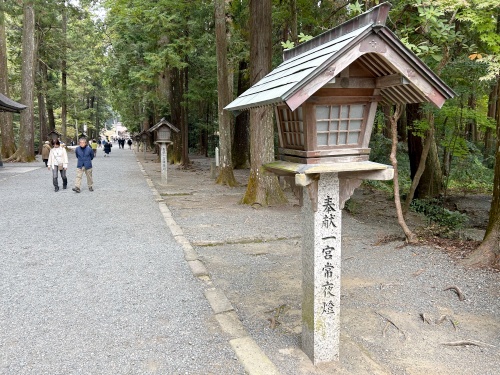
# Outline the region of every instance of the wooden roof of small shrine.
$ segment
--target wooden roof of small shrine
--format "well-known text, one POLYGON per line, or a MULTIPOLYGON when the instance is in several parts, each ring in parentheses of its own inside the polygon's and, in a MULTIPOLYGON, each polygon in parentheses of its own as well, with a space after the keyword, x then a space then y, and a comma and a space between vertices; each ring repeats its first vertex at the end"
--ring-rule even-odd
POLYGON ((225 108, 236 113, 246 109, 268 105, 285 104, 293 111, 322 87, 342 88, 378 88, 383 102, 399 104, 429 102, 440 108, 446 100, 453 97, 455 93, 388 29, 385 24, 391 5, 387 3, 383 3, 335 28, 328 31, 294 48, 284 52, 284 62, 247 90, 225 108), (363 72, 362 77, 354 77, 348 72, 351 65, 354 70, 363 72))
POLYGON ((26 107, 25 105, 18 103, 2 94, 0 94, 0 112, 13 112, 20 113, 20 111, 25 109, 26 107))
POLYGON ((164 118, 163 117, 160 121, 151 128, 150 127, 149 132, 152 132, 157 130, 160 126, 165 125, 166 125, 171 129, 176 132, 179 132, 179 129, 173 125, 164 118))

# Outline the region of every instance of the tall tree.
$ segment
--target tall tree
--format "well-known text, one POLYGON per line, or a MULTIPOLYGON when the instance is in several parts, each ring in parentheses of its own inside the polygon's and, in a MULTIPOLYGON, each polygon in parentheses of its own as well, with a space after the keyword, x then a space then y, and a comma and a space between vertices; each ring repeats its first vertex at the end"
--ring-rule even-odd
POLYGON ((34 89, 35 83, 34 79, 35 57, 35 21, 34 0, 25 0, 23 3, 23 23, 22 46, 21 88, 21 103, 28 107, 21 113, 20 122, 19 147, 15 153, 8 159, 9 161, 28 162, 35 160, 34 143, 34 89))
POLYGON ((231 121, 229 112, 223 109, 230 101, 230 93, 228 80, 227 43, 227 36, 225 0, 215 0, 215 22, 216 44, 217 66, 218 112, 220 148, 220 162, 219 175, 215 183, 224 185, 233 186, 237 185, 233 172, 233 166, 231 154, 231 121))
POLYGON ((64 141, 66 141, 67 135, 67 74, 67 26, 68 22, 67 15, 67 6, 65 0, 62 5, 62 49, 61 72, 61 89, 62 93, 61 100, 61 136, 64 141))
POLYGON ((38 69, 37 74, 38 78, 36 81, 38 82, 37 95, 38 108, 39 124, 39 146, 38 150, 40 154, 45 140, 47 140, 48 130, 48 121, 46 107, 46 95, 45 97, 46 89, 46 83, 43 79, 44 75, 44 69, 46 70, 45 66, 39 59, 37 65, 38 69))
MULTIPOLYGON (((249 158, 249 136, 248 132, 249 124, 249 115, 248 111, 244 111, 237 116, 235 120, 232 150, 232 157, 234 169, 239 169, 248 168, 249 158)), ((240 61, 239 63, 237 89, 237 95, 241 94, 250 87, 248 77, 248 63, 245 61, 240 61)))
MULTIPOLYGON (((0 125, 1 141, 0 158, 9 158, 16 150, 14 140, 13 122, 12 113, 8 112, 0 112, 0 125)), ((5 28, 5 16, 4 11, 0 8, 0 93, 9 96, 8 72, 7 57, 7 42, 5 28)))
MULTIPOLYGON (((465 261, 468 265, 483 266, 494 266, 500 269, 500 120, 500 116, 498 116, 496 130, 496 137, 497 139, 495 157, 495 169, 493 185, 493 196, 489 214, 489 219, 484 238, 481 244, 465 261)), ((497 82, 500 86, 500 77, 497 82)))
MULTIPOLYGON (((488 114, 496 121, 496 135, 495 166, 493 184, 493 195, 489 215, 489 219, 484 238, 480 246, 466 259, 466 263, 473 265, 484 266, 492 266, 500 268, 500 64, 497 64, 500 60, 500 6, 497 2, 496 9, 493 4, 486 4, 485 8, 491 17, 483 17, 484 21, 489 26, 481 28, 488 32, 488 38, 483 37, 487 42, 488 49, 496 56, 497 63, 491 68, 489 68, 491 75, 495 76, 496 80, 492 90, 493 95, 490 95, 488 114), (496 12, 496 17, 490 13, 491 11, 496 12), (491 21, 496 19, 496 23, 491 21)), ((491 60, 495 61, 495 57, 491 60)))
MULTIPOLYGON (((266 172, 263 165, 274 161, 274 141, 273 112, 271 108, 264 108, 250 109, 250 148, 251 162, 250 173, 246 192, 241 202, 245 204, 258 204, 264 206, 285 203, 286 199, 280 186, 277 177, 266 172)), ((265 76, 271 70, 272 48, 271 0, 250 0, 250 78, 251 84, 255 83, 265 76)))

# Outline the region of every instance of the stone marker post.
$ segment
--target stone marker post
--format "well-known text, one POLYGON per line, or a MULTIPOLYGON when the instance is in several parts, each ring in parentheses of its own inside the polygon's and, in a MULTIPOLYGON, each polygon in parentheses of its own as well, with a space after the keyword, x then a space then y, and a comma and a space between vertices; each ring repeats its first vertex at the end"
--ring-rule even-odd
POLYGON ((156 142, 160 144, 160 151, 161 171, 161 178, 166 184, 167 180, 167 173, 168 169, 167 162, 168 158, 167 157, 167 153, 168 145, 172 142, 162 141, 158 141, 156 142))
POLYGON ((283 161, 278 161, 264 165, 267 171, 289 178, 295 176, 290 181, 302 189, 302 222, 303 226, 302 265, 302 349, 315 364, 339 360, 340 330, 341 259, 342 209, 346 201, 364 179, 379 180, 389 180, 393 178, 393 169, 386 165, 367 161, 311 164, 302 164, 283 161))
POLYGON ((339 206, 339 179, 337 173, 326 173, 320 175, 318 182, 317 209, 315 210, 308 195, 307 189, 303 189, 303 202, 302 213, 303 217, 302 284, 303 293, 302 306, 302 347, 304 351, 315 363, 327 362, 339 359, 340 319, 341 250, 341 210, 339 206))

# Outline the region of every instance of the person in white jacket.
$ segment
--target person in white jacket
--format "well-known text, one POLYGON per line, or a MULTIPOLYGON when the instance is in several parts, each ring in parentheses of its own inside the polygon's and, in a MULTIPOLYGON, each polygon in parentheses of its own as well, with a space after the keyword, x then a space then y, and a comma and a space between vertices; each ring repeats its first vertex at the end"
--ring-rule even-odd
POLYGON ((68 165, 68 156, 65 148, 61 146, 60 140, 56 140, 50 152, 49 157, 47 164, 49 170, 52 170, 53 183, 55 190, 55 192, 59 191, 58 178, 58 172, 60 172, 62 178, 63 184, 63 189, 67 189, 67 180, 66 173, 68 165))

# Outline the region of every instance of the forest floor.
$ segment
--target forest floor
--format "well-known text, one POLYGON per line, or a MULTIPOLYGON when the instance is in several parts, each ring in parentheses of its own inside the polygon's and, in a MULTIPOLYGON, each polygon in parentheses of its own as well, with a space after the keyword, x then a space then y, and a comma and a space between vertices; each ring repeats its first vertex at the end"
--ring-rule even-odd
POLYGON ((500 273, 492 269, 473 269, 464 267, 459 261, 483 238, 491 196, 458 196, 449 198, 449 206, 467 214, 472 219, 459 240, 440 239, 431 236, 427 220, 421 214, 409 213, 408 226, 420 235, 421 242, 416 245, 405 245, 403 233, 397 222, 393 200, 385 194, 364 186, 356 190, 342 216, 342 273, 340 361, 314 366, 301 349, 301 214, 297 198, 287 189, 288 204, 274 207, 254 207, 238 204, 246 189, 248 170, 237 170, 234 175, 241 186, 234 188, 216 185, 210 169, 210 159, 193 157, 191 168, 185 170, 169 165, 168 183, 162 182, 156 155, 149 155, 145 159, 139 158, 178 223, 206 266, 215 285, 225 293, 248 333, 258 344, 282 374, 316 375, 331 374, 460 375, 497 375, 500 352, 500 273))

